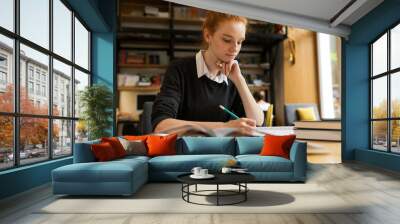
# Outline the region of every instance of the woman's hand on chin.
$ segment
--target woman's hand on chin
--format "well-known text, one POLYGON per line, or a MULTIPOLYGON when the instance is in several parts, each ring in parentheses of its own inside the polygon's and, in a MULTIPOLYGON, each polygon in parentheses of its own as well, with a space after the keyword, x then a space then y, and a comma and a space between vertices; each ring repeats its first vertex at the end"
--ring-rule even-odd
POLYGON ((240 80, 243 77, 238 63, 237 60, 233 60, 229 62, 217 62, 217 66, 219 67, 221 72, 227 76, 233 83, 237 84, 240 80))

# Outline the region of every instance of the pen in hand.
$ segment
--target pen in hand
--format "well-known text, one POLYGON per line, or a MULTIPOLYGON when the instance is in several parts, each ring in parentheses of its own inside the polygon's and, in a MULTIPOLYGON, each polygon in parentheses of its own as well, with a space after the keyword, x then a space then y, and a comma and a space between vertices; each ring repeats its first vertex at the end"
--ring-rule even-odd
POLYGON ((232 112, 224 107, 225 106, 219 105, 220 108, 231 116, 236 119, 240 119, 237 115, 232 112))

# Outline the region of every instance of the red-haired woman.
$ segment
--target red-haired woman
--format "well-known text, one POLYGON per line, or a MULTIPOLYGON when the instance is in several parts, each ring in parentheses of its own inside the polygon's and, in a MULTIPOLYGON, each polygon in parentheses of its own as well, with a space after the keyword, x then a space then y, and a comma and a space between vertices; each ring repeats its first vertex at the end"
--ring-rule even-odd
POLYGON ((251 134, 254 127, 262 125, 264 121, 263 112, 257 104, 252 95, 241 72, 240 68, 235 58, 239 53, 246 34, 247 19, 243 17, 214 12, 209 12, 203 24, 203 41, 206 45, 205 50, 200 50, 196 56, 177 60, 171 64, 167 70, 161 89, 153 105, 152 122, 154 131, 158 132, 175 127, 191 124, 203 126, 209 128, 238 128, 243 135, 251 134), (220 109, 220 104, 240 117, 239 119, 234 119, 227 113, 220 109))

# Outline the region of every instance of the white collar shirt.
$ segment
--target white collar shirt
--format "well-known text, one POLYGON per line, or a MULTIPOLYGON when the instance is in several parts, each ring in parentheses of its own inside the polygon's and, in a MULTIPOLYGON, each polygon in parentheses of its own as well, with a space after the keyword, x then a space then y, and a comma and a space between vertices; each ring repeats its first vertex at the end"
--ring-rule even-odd
POLYGON ((227 86, 228 84, 228 80, 227 76, 220 72, 216 75, 214 75, 210 74, 207 66, 204 59, 203 54, 203 50, 200 50, 196 55, 196 63, 198 79, 205 75, 207 77, 211 80, 212 80, 218 83, 222 83, 225 82, 227 86))

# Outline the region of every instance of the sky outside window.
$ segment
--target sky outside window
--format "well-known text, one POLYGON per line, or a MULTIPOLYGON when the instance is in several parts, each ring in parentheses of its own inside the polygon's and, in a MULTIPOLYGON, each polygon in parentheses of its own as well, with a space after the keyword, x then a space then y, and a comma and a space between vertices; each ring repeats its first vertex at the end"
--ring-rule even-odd
POLYGON ((89 69, 89 60, 88 56, 89 56, 88 50, 89 44, 89 34, 85 27, 81 24, 77 18, 75 18, 75 63, 86 69, 89 69))
POLYGON ((380 74, 387 71, 387 33, 380 38, 373 44, 373 76, 380 74))
POLYGON ((22 36, 31 41, 47 49, 49 48, 49 13, 45 13, 49 11, 49 0, 20 0, 20 31, 22 36))
POLYGON ((13 0, 0 0, 0 26, 7 29, 11 31, 14 31, 13 24, 14 9, 13 8, 13 0))
MULTIPOLYGON (((31 41, 39 45, 48 49, 49 23, 48 13, 39 13, 49 9, 48 0, 21 0, 21 35, 31 41)), ((59 0, 53 0, 53 10, 54 8, 53 17, 53 28, 54 26, 53 35, 53 51, 57 54, 71 61, 72 43, 71 39, 72 37, 72 24, 71 20, 72 12, 59 0)), ((83 25, 75 17, 75 36, 76 40, 75 47, 75 63, 84 68, 89 69, 88 46, 89 48, 89 33, 83 25)), ((40 58, 40 56, 31 51, 27 50, 27 52, 35 58, 40 58)), ((1 3, 4 0, 0 0, 1 3)))
POLYGON ((391 30, 391 69, 395 69, 400 67, 400 25, 397 25, 396 27, 391 30))
POLYGON ((53 24, 53 51, 56 53, 69 60, 71 60, 71 49, 72 45, 71 41, 72 37, 72 26, 71 22, 72 16, 72 12, 59 0, 53 0, 53 19, 54 17, 53 24))

